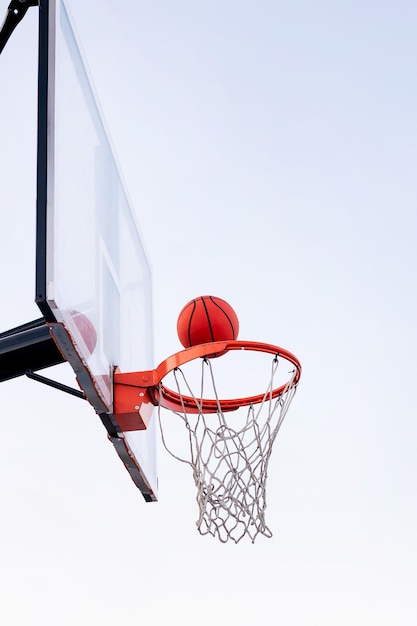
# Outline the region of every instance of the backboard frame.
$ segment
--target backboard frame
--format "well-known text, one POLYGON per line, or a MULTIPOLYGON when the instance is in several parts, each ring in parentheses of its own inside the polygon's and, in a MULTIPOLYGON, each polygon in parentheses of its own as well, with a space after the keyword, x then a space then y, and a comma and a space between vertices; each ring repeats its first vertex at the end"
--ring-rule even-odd
MULTIPOLYGON (((69 362, 73 369, 79 384, 107 430, 108 435, 132 479, 141 492, 146 501, 157 501, 157 479, 144 466, 132 442, 131 435, 124 432, 113 413, 113 398, 104 396, 89 368, 85 358, 63 320, 58 318, 48 299, 48 260, 51 254, 51 213, 54 208, 54 193, 55 101, 56 23, 58 9, 66 10, 65 0, 39 0, 39 63, 38 86, 38 143, 36 253, 36 293, 35 300, 45 319, 51 335, 65 360, 69 362)), ((98 107, 97 99, 86 69, 81 58, 82 70, 87 78, 89 95, 98 107)), ((115 362, 110 376, 119 364, 115 362)), ((107 129, 102 127, 107 140, 107 129)))

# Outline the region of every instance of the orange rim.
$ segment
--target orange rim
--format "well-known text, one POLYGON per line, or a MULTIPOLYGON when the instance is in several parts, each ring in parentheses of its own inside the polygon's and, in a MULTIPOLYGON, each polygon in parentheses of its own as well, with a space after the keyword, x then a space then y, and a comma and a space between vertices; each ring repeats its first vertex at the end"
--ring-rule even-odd
POLYGON ((164 361, 152 372, 153 376, 154 401, 161 406, 176 411, 185 411, 189 413, 216 413, 219 407, 225 412, 236 410, 240 407, 258 404, 266 399, 275 399, 298 384, 301 374, 301 365, 297 357, 285 349, 265 343, 236 340, 234 341, 212 342, 191 347, 181 351, 169 357, 164 361), (288 382, 268 392, 243 398, 225 399, 220 400, 212 399, 196 398, 182 395, 168 388, 161 383, 167 374, 184 364, 198 358, 208 357, 216 353, 226 352, 232 350, 245 350, 269 353, 278 358, 282 358, 294 365, 294 375, 288 382))

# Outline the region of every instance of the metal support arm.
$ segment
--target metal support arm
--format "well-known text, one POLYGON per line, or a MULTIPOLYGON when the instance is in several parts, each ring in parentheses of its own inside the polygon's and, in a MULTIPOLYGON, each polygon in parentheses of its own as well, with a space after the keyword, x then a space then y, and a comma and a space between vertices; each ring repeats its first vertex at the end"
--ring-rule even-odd
POLYGON ((38 6, 38 0, 12 0, 9 5, 5 18, 0 30, 0 53, 2 52, 6 44, 17 25, 18 25, 25 15, 29 7, 34 6, 38 6))
POLYGON ((27 370, 35 371, 65 362, 64 358, 56 346, 44 318, 40 318, 4 332, 0 333, 0 382, 14 378, 25 374, 27 370))

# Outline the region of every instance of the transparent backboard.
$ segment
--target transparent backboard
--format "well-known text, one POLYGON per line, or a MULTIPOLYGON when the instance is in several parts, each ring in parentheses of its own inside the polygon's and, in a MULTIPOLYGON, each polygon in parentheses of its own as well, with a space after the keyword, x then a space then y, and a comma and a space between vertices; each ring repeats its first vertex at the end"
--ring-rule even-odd
POLYGON ((106 426, 117 451, 146 500, 156 500, 157 494, 155 420, 151 419, 147 430, 122 433, 112 414, 113 371, 116 365, 123 372, 151 369, 153 365, 152 332, 152 288, 150 267, 144 250, 135 215, 128 197, 87 69, 66 0, 43 0, 41 10, 47 8, 48 18, 43 27, 48 33, 48 44, 43 63, 40 54, 40 113, 46 107, 44 130, 40 124, 39 154, 38 191, 38 241, 37 301, 50 325, 51 331, 63 354, 73 367, 80 385, 106 426))

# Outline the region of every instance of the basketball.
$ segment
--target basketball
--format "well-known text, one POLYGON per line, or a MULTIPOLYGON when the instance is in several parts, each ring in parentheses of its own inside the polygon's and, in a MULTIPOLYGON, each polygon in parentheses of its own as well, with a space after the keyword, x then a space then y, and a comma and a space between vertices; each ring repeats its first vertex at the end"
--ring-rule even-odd
POLYGON ((220 298, 213 296, 202 296, 194 299, 187 303, 183 308, 178 318, 177 329, 178 334, 181 344, 186 348, 197 345, 210 342, 236 340, 239 330, 239 322, 236 314, 232 307, 227 302, 220 298))
POLYGON ((72 318, 85 343, 88 350, 91 355, 95 348, 97 341, 97 334, 95 329, 92 323, 87 316, 77 311, 71 311, 72 318))

